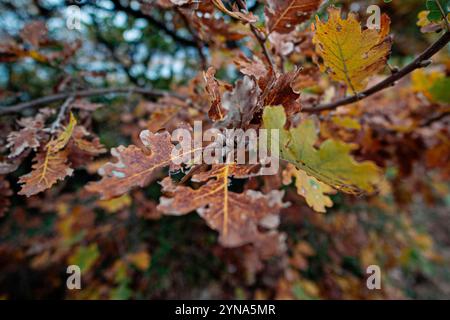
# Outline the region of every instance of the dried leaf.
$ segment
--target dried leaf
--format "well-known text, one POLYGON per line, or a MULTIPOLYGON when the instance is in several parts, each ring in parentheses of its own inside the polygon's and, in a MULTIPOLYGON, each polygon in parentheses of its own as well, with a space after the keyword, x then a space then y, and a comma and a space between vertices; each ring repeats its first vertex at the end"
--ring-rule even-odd
POLYGON ((87 153, 91 155, 98 155, 106 152, 106 150, 100 142, 98 137, 94 136, 83 127, 81 126, 75 126, 72 136, 73 142, 76 147, 82 151, 87 153))
POLYGON ((234 61, 237 67, 242 74, 253 77, 258 81, 263 78, 268 74, 268 69, 266 65, 262 59, 255 55, 251 59, 245 56, 244 54, 240 53, 238 57, 234 61))
POLYGON ((344 83, 355 93, 360 92, 365 89, 367 82, 367 78, 375 74, 384 68, 390 53, 392 39, 388 36, 390 20, 386 14, 382 14, 380 31, 369 29, 363 30, 354 13, 349 13, 347 19, 341 19, 341 10, 330 6, 328 10, 329 16, 327 23, 322 22, 316 16, 316 25, 311 25, 314 32, 313 42, 316 46, 316 51, 323 61, 320 64, 321 70, 328 72, 333 79, 344 83))
POLYGON ((7 138, 8 143, 5 147, 10 148, 11 152, 8 156, 8 158, 14 158, 18 157, 25 151, 31 149, 36 149, 40 146, 40 142, 44 137, 43 130, 45 126, 45 122, 50 113, 47 112, 47 110, 43 110, 34 117, 23 118, 18 121, 19 126, 23 128, 18 131, 14 131, 9 134, 7 138))
POLYGON ((226 112, 226 115, 220 124, 225 127, 244 128, 249 124, 258 108, 258 101, 261 91, 255 81, 251 78, 245 75, 244 78, 237 81, 232 91, 223 93, 222 104, 223 108, 226 112))
POLYGON ((312 13, 317 10, 322 0, 268 0, 265 9, 265 14, 267 21, 267 28, 269 33, 276 31, 279 33, 289 33, 299 24, 309 19, 312 13))
POLYGON ((17 193, 21 195, 32 196, 49 188, 59 180, 63 180, 66 176, 70 176, 73 172, 67 163, 67 151, 63 150, 53 154, 49 148, 47 151, 39 152, 34 158, 31 172, 25 175, 20 177, 19 182, 22 186, 22 189, 17 193))
POLYGON ((209 96, 211 104, 208 114, 211 120, 215 121, 223 119, 224 115, 221 105, 221 94, 218 81, 214 77, 216 70, 211 67, 204 73, 204 78, 206 82, 206 86, 205 88, 209 96))
POLYGON ((293 91, 293 86, 296 80, 301 73, 302 70, 300 68, 296 69, 296 70, 281 74, 277 74, 275 80, 271 86, 270 90, 263 103, 264 106, 271 105, 283 105, 284 108, 289 117, 297 113, 301 110, 301 106, 299 101, 300 93, 293 91))
MULTIPOLYGON (((87 185, 88 191, 100 193, 103 199, 108 199, 119 196, 127 192, 134 187, 138 186, 143 187, 152 181, 157 171, 162 168, 169 166, 174 170, 178 168, 173 162, 178 157, 172 157, 172 149, 174 149, 169 132, 163 132, 154 134, 147 130, 143 130, 139 136, 145 148, 139 148, 133 145, 127 147, 121 146, 112 149, 111 154, 119 160, 114 163, 109 162, 99 169, 99 173, 102 177, 102 180, 87 185)), ((180 158, 186 155, 179 155, 180 158)))
POLYGON ((67 144, 72 136, 75 126, 77 122, 73 114, 71 112, 70 114, 70 118, 69 123, 62 133, 59 134, 56 139, 50 141, 46 146, 47 149, 51 152, 57 152, 63 149, 67 144))
POLYGON ((23 184, 19 194, 25 195, 28 197, 43 191, 49 188, 59 180, 63 180, 67 176, 71 175, 73 171, 67 162, 68 156, 68 151, 64 150, 72 135, 76 122, 75 118, 71 112, 68 126, 54 139, 47 143, 44 150, 38 153, 33 160, 32 171, 28 174, 20 177, 19 183, 23 184))
POLYGON ((162 197, 158 209, 167 214, 176 215, 183 215, 196 210, 211 228, 219 232, 221 244, 227 247, 236 247, 256 241, 260 234, 258 226, 263 224, 265 218, 266 227, 276 227, 278 223, 277 215, 283 204, 281 200, 283 192, 274 190, 265 195, 258 191, 248 190, 243 193, 237 193, 229 191, 230 177, 243 178, 248 176, 248 170, 235 165, 217 165, 209 172, 194 176, 193 181, 207 182, 197 190, 184 186, 177 186, 168 178, 162 180, 163 192, 169 194, 170 198, 162 197))
POLYGON ((222 1, 223 0, 212 0, 213 4, 221 11, 226 14, 245 23, 253 23, 259 20, 258 19, 258 18, 250 12, 248 13, 244 13, 239 10, 235 5, 232 10, 230 10, 225 7, 222 1))

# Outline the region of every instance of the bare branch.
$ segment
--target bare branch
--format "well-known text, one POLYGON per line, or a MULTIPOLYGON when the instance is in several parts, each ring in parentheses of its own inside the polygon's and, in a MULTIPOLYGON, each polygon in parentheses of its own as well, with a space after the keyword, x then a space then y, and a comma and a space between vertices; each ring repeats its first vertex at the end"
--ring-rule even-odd
POLYGON ((159 21, 150 15, 137 10, 134 10, 130 7, 124 6, 121 1, 116 0, 112 0, 116 9, 120 10, 137 18, 142 18, 147 20, 151 24, 158 28, 171 37, 175 41, 182 45, 196 48, 198 43, 194 40, 184 38, 177 34, 176 31, 169 29, 164 23, 159 21))
POLYGON ((0 107, 0 116, 3 115, 19 112, 25 109, 49 104, 58 101, 66 99, 71 96, 78 98, 95 96, 107 94, 123 94, 134 93, 141 94, 157 98, 157 97, 170 96, 183 100, 189 99, 188 97, 174 93, 161 90, 136 87, 113 87, 111 88, 104 88, 92 89, 60 93, 43 97, 33 100, 6 107, 0 107))
POLYGON ((189 31, 196 43, 197 52, 198 52, 201 64, 201 66, 200 66, 202 70, 206 70, 207 68, 207 59, 203 52, 204 44, 198 36, 191 26, 189 21, 185 14, 177 7, 175 7, 175 11, 180 15, 188 31, 189 31))
MULTIPOLYGON (((255 37, 262 49, 264 55, 272 70, 275 70, 275 65, 272 57, 267 49, 266 44, 266 40, 267 40, 266 36, 262 34, 254 24, 250 23, 249 23, 251 31, 255 37)), ((246 5, 245 1, 239 0, 237 2, 237 3, 241 10, 245 11, 245 14, 249 12, 246 5)))

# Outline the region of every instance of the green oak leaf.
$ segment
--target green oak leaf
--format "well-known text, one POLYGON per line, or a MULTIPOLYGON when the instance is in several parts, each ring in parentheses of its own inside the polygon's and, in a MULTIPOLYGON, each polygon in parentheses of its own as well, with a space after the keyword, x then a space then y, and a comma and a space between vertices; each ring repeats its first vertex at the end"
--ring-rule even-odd
POLYGON ((356 194, 364 192, 372 193, 380 179, 380 173, 378 167, 373 163, 368 161, 360 162, 356 162, 350 153, 354 146, 337 140, 329 139, 320 144, 318 148, 314 147, 318 139, 318 135, 314 121, 310 119, 304 121, 294 128, 286 129, 284 127, 286 123, 286 116, 282 106, 277 106, 271 107, 269 106, 264 109, 263 120, 264 128, 269 129, 279 129, 279 138, 280 158, 281 158, 293 164, 299 169, 303 170, 312 176, 336 189, 347 193, 356 194))
POLYGON ((447 0, 427 0, 426 5, 428 12, 429 10, 428 19, 433 22, 437 22, 441 20, 445 17, 446 17, 449 12, 449 1, 447 0), (436 1, 440 1, 439 4, 441 5, 443 12, 444 10, 444 15, 443 15, 439 6, 436 1))

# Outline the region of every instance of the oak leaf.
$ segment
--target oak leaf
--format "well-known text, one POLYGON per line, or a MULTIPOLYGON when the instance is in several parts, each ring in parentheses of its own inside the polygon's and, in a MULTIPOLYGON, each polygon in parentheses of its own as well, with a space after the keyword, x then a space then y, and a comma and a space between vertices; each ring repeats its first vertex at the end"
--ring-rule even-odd
POLYGON ((171 142, 171 135, 167 132, 163 132, 154 134, 147 130, 143 130, 139 136, 144 146, 143 149, 133 145, 127 147, 121 146, 112 149, 111 154, 119 160, 114 163, 109 162, 101 167, 98 172, 103 177, 100 181, 91 183, 87 185, 88 191, 101 194, 102 199, 108 199, 122 195, 134 187, 144 187, 153 180, 158 170, 168 166, 173 170, 180 168, 174 164, 175 158, 171 155, 174 146, 171 142))
POLYGON ((330 7, 328 11, 329 15, 327 22, 323 22, 316 16, 316 24, 311 26, 314 33, 313 42, 316 46, 316 51, 322 60, 319 65, 322 71, 327 71, 334 80, 344 83, 355 93, 363 91, 366 86, 368 77, 373 75, 385 67, 391 49, 392 39, 388 36, 390 23, 389 17, 385 14, 382 15, 380 31, 369 29, 363 30, 354 13, 349 13, 347 19, 341 19, 341 9, 330 7))
POLYGON ((67 160, 68 156, 68 151, 64 149, 71 138, 76 123, 76 119, 71 112, 69 123, 61 133, 54 139, 47 143, 43 151, 37 153, 33 161, 32 170, 30 173, 20 177, 19 182, 22 186, 22 188, 18 194, 25 195, 28 197, 43 191, 49 188, 59 180, 63 180, 67 176, 71 175, 74 171, 70 167, 67 160))
POLYGON ((71 175, 73 171, 67 163, 67 151, 65 150, 54 153, 49 150, 37 153, 33 161, 32 170, 30 173, 20 177, 19 182, 22 185, 22 189, 17 193, 21 195, 32 196, 49 188, 59 180, 63 180, 67 176, 71 175))
POLYGON ((212 0, 213 3, 216 7, 218 9, 224 13, 228 15, 245 23, 253 23, 258 21, 258 18, 250 12, 246 13, 242 12, 238 9, 236 5, 233 6, 232 10, 227 9, 223 3, 222 0, 212 0))
POLYGON ((264 127, 268 129, 279 129, 279 139, 280 157, 290 162, 300 169, 312 176, 336 189, 349 193, 371 192, 375 191, 375 186, 379 181, 379 172, 378 168, 374 163, 367 161, 357 163, 349 153, 355 146, 340 141, 329 139, 320 144, 318 148, 314 147, 317 143, 318 137, 315 124, 312 119, 307 119, 294 128, 285 129, 287 118, 282 106, 276 107, 266 107, 264 111, 263 118, 264 127))
POLYGON ((288 164, 287 168, 283 172, 283 182, 285 185, 289 185, 294 177, 295 179, 295 185, 297 189, 298 194, 304 197, 308 205, 316 211, 322 213, 326 212, 326 207, 330 207, 333 205, 332 200, 325 194, 334 193, 334 191, 331 187, 326 184, 319 181, 315 178, 307 174, 302 170, 296 169, 294 165, 288 164))
POLYGON ((252 190, 247 190, 242 193, 233 192, 228 189, 232 178, 246 178, 249 173, 247 169, 233 164, 227 165, 214 165, 211 171, 194 176, 192 181, 207 182, 197 189, 179 185, 175 185, 169 177, 162 181, 163 191, 171 197, 162 197, 158 209, 166 214, 175 215, 183 215, 196 210, 212 229, 218 231, 220 235, 219 240, 221 244, 227 247, 236 247, 258 241, 261 235, 258 226, 262 226, 268 229, 274 229, 278 223, 278 212, 284 205, 281 200, 283 192, 274 190, 267 194, 252 190))
POLYGON ((26 117, 21 119, 17 122, 21 129, 10 133, 7 138, 7 143, 6 147, 10 149, 10 153, 7 158, 15 158, 20 156, 23 152, 27 150, 32 149, 36 150, 40 145, 42 139, 44 139, 45 135, 43 131, 45 127, 45 122, 47 118, 52 112, 43 108, 35 117, 26 117))
POLYGON ((245 128, 251 121, 258 107, 258 103, 261 92, 260 88, 252 78, 244 75, 243 79, 237 81, 232 91, 225 92, 222 97, 222 107, 227 112, 221 123, 224 127, 245 128))
POLYGON ((288 116, 293 115, 297 113, 301 110, 301 105, 299 101, 300 94, 298 92, 294 91, 293 86, 300 75, 303 69, 298 68, 294 70, 289 72, 276 75, 272 83, 269 84, 269 91, 265 98, 263 102, 263 106, 272 105, 283 105, 284 108, 288 116))
POLYGON ((289 33, 299 24, 309 19, 312 13, 317 10, 322 0, 268 0, 265 9, 265 14, 267 21, 267 28, 270 33, 275 31, 279 33, 289 33))
POLYGON ((57 138, 50 141, 46 146, 47 149, 51 152, 57 152, 63 149, 67 144, 72 136, 75 127, 77 122, 72 112, 70 115, 69 123, 65 128, 63 132, 57 136, 57 138))
POLYGON ((210 99, 211 105, 208 114, 211 120, 215 121, 223 119, 224 115, 221 104, 221 93, 218 81, 214 77, 216 71, 212 66, 204 73, 204 77, 206 84, 205 89, 210 99))

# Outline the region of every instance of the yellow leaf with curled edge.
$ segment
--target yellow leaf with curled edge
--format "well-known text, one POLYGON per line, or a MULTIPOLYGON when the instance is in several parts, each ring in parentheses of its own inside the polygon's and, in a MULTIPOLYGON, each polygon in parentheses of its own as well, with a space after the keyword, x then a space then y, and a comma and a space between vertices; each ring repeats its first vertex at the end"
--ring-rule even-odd
MULTIPOLYGON (((360 162, 356 162, 350 153, 354 146, 338 140, 327 139, 316 148, 318 137, 314 120, 308 119, 302 122, 296 127, 288 129, 284 129, 287 119, 283 106, 269 107, 264 108, 263 119, 264 129, 279 129, 278 142, 276 137, 272 137, 279 146, 281 158, 293 164, 298 168, 321 181, 338 190, 348 193, 355 194, 363 192, 373 193, 380 180, 379 168, 373 163, 368 161, 360 162)), ((268 130, 269 134, 268 141, 271 141, 271 130, 268 130)))
POLYGON ((388 36, 390 20, 386 14, 382 14, 380 30, 369 29, 363 30, 354 13, 349 13, 347 19, 341 19, 341 10, 337 8, 331 7, 328 10, 329 17, 327 22, 322 22, 316 15, 316 24, 311 26, 314 33, 313 42, 316 47, 316 51, 321 58, 320 67, 322 71, 329 73, 332 79, 346 84, 355 94, 364 90, 366 86, 368 77, 373 75, 385 67, 391 49, 392 39, 388 36))
POLYGON ((75 126, 77 123, 76 119, 72 113, 70 113, 70 118, 69 123, 65 128, 63 132, 58 135, 56 139, 52 140, 48 143, 46 147, 49 151, 49 152, 53 153, 63 149, 65 147, 72 136, 75 126))
POLYGON ((293 177, 295 180, 295 185, 297 189, 298 194, 304 197, 308 205, 312 208, 317 212, 326 213, 326 207, 332 207, 333 203, 332 200, 325 194, 333 193, 336 191, 332 188, 326 184, 319 181, 315 178, 307 175, 304 171, 296 168, 292 164, 288 164, 287 168, 283 172, 283 184, 287 185, 291 183, 293 177))

